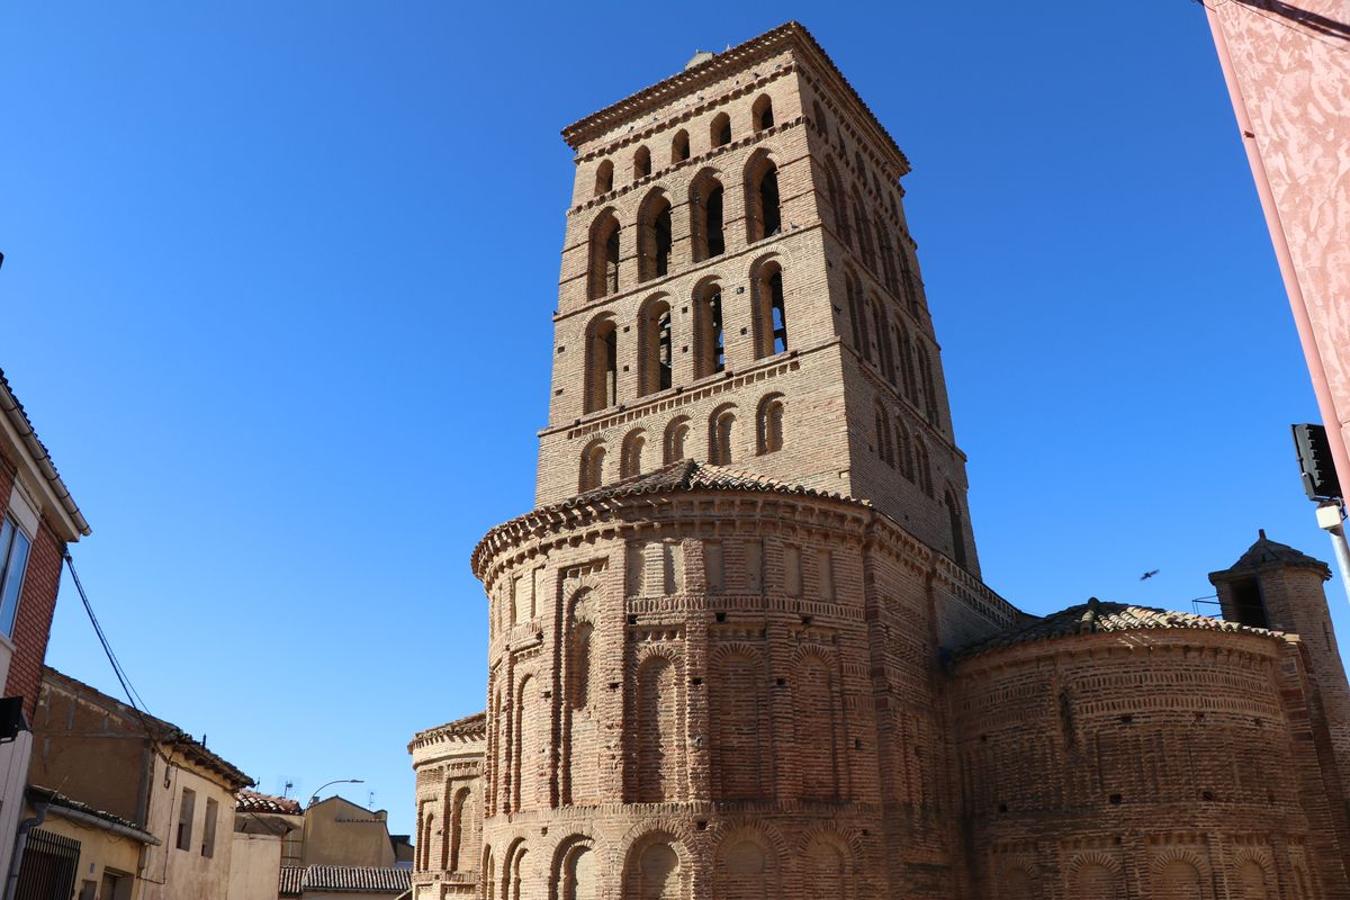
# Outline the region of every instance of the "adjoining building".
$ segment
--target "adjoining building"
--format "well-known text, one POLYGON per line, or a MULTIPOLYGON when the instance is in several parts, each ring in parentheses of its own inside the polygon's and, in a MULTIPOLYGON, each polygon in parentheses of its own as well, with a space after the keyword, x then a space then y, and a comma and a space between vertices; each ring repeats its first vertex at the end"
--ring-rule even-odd
MULTIPOLYGON (((235 794, 254 782, 239 769, 172 724, 146 714, 48 666, 43 674, 33 726, 35 745, 29 769, 29 783, 56 791, 110 821, 115 820, 155 840, 142 842, 135 870, 115 869, 116 873, 139 875, 138 900, 226 900, 229 896, 235 794)), ((36 860, 25 853, 17 878, 20 889, 31 881, 47 882, 49 859, 36 860)), ((43 808, 35 805, 33 818, 43 815, 43 808)), ((88 870, 82 869, 75 875, 83 882, 88 870)), ((47 803, 46 815, 61 804, 47 803)))
POLYGON ((34 714, 60 581, 62 563, 68 545, 91 533, 89 527, 4 374, 0 370, 0 685, 4 685, 0 706, 0 872, 9 872, 21 815, 25 805, 24 792, 32 745, 28 724, 34 714))
POLYGON ((955 440, 934 326, 898 184, 910 163, 810 33, 793 22, 719 54, 698 54, 683 71, 565 128, 576 166, 554 323, 550 420, 541 432, 535 509, 488 532, 471 556, 488 601, 487 710, 413 737, 418 824, 415 898, 686 900, 1042 898, 1046 900, 1350 898, 1350 832, 1342 776, 1350 705, 1322 589, 1326 566, 1262 537, 1234 568, 1215 573, 1225 619, 1092 600, 1046 617, 1027 616, 983 583, 967 504, 965 457, 955 440))

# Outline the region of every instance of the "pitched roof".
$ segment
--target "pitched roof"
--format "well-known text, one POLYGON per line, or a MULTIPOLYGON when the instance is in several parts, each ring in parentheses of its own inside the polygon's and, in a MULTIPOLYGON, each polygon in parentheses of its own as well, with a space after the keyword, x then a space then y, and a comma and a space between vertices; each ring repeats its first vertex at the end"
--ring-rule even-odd
POLYGON ((574 149, 604 129, 669 101, 711 82, 763 52, 770 51, 794 39, 818 56, 828 70, 839 82, 846 96, 858 105, 878 133, 885 147, 897 155, 906 173, 909 169, 909 162, 893 138, 813 35, 798 21, 789 21, 766 32, 711 56, 707 59, 586 116, 563 129, 564 140, 574 149))
POLYGON ((43 683, 64 684, 67 689, 80 693, 85 700, 96 701, 109 712, 122 716, 128 722, 138 723, 145 732, 147 738, 169 746, 172 752, 181 752, 186 759, 221 776, 229 787, 235 790, 253 786, 256 782, 241 770, 206 747, 204 741, 200 741, 179 727, 120 701, 85 683, 44 664, 43 671, 43 683))
MULTIPOLYGON (((0 369, 0 409, 20 436, 47 484, 78 533, 86 536, 91 534, 91 529, 58 472, 46 447, 38 437, 30 419, 14 392, 2 369, 0 369)), ((72 535, 69 539, 78 539, 72 535)))
POLYGON ((1266 635, 1276 633, 1230 621, 1202 615, 1102 601, 1092 597, 1087 603, 1076 605, 1036 620, 1019 628, 1011 629, 962 649, 957 656, 964 658, 991 651, 1034 642, 1090 634, 1172 629, 1185 629, 1266 635))
POLYGON ((104 827, 112 826, 121 833, 146 844, 160 845, 159 839, 142 829, 137 823, 112 813, 71 798, 52 789, 37 785, 29 785, 26 791, 30 803, 40 803, 57 808, 53 812, 59 815, 63 810, 88 823, 95 820, 104 827))
POLYGON ((1328 564, 1310 556, 1288 545, 1268 539, 1264 529, 1258 529, 1258 540, 1249 547, 1231 568, 1211 573, 1211 577, 1252 571, 1274 566, 1304 567, 1317 569, 1323 573, 1325 578, 1330 578, 1331 574, 1328 564))
POLYGON ((243 812, 268 813, 290 815, 300 815, 304 812, 299 802, 294 799, 272 795, 248 789, 242 789, 236 793, 236 810, 243 812))
POLYGON ((475 713, 431 728, 421 730, 415 733, 409 746, 410 753, 413 746, 420 742, 443 737, 466 737, 470 738, 486 736, 486 712, 475 713))
POLYGON ((280 868, 278 892, 282 896, 301 896, 306 891, 382 893, 400 894, 411 889, 411 869, 397 867, 369 867, 318 865, 304 866, 284 866, 280 868))
POLYGON ((718 491, 745 491, 847 501, 865 507, 872 506, 869 501, 792 483, 782 482, 752 473, 686 459, 671 463, 647 473, 638 475, 590 490, 516 517, 489 530, 471 553, 473 571, 478 571, 479 561, 492 543, 500 536, 514 529, 553 521, 560 514, 570 510, 614 500, 667 493, 718 491))

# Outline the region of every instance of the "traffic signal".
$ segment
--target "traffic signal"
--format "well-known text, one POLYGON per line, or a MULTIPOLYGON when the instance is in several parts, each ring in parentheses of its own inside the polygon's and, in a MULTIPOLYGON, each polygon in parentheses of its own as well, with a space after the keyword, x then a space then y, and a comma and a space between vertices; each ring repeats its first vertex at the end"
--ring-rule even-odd
POLYGON ((1297 424, 1292 426, 1293 435, 1306 494, 1312 500, 1321 501, 1342 498, 1342 491, 1334 465, 1326 431, 1321 424, 1297 424))

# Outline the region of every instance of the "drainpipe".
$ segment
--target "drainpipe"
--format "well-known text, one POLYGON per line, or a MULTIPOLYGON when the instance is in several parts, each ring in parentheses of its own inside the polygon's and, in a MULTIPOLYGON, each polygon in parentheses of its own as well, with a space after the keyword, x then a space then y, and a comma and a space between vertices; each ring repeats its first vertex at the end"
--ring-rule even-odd
POLYGON ((48 809, 48 803, 35 804, 36 816, 26 819, 20 823, 17 830, 14 851, 4 893, 4 900, 13 900, 17 887, 17 883, 28 834, 32 829, 42 824, 45 820, 48 809))

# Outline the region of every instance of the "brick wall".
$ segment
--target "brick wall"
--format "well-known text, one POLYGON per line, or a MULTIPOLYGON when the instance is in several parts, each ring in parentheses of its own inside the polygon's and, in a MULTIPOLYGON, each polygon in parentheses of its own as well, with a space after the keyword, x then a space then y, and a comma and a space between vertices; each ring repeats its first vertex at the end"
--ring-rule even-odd
POLYGON ((42 672, 60 581, 64 547, 44 521, 32 546, 13 634, 15 646, 5 687, 5 696, 23 695, 25 715, 32 721, 42 679, 42 672))

